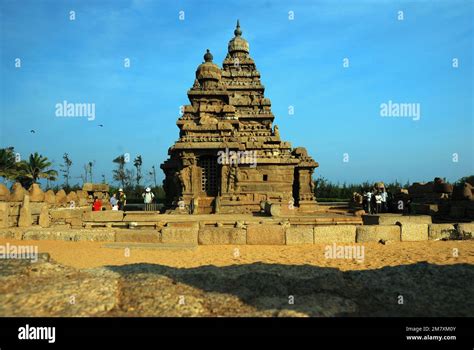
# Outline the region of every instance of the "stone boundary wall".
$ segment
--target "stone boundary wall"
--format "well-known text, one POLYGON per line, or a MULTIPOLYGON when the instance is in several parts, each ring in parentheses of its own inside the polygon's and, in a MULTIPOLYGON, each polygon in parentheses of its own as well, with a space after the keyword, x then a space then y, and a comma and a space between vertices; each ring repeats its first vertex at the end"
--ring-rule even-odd
POLYGON ((77 213, 82 212, 90 211, 94 196, 102 199, 104 207, 111 209, 108 199, 108 194, 109 186, 106 184, 99 184, 85 183, 82 190, 73 191, 66 193, 63 189, 56 192, 50 190, 43 192, 38 184, 34 184, 27 190, 22 187, 20 183, 15 183, 12 187, 11 193, 4 184, 0 184, 0 228, 19 227, 27 227, 37 225, 44 227, 48 227, 51 225, 65 225, 71 228, 78 228, 83 227, 82 219, 83 215, 77 213), (72 205, 76 209, 69 209, 72 205), (66 210, 73 210, 67 213, 66 210))
POLYGON ((194 245, 286 245, 311 244, 329 244, 336 243, 341 244, 389 241, 395 242, 436 240, 445 239, 471 239, 474 235, 474 223, 444 224, 415 224, 393 225, 335 225, 293 226, 286 224, 249 224, 235 223, 235 227, 213 226, 202 225, 195 223, 169 223, 165 226, 158 228, 125 229, 115 228, 63 228, 59 226, 48 228, 35 227, 25 228, 8 228, 0 229, 0 238, 30 240, 96 241, 106 242, 152 243, 194 245))
MULTIPOLYGON (((406 215, 398 214, 362 215, 364 226, 344 221, 344 216, 340 222, 302 221, 308 217, 288 218, 264 217, 238 222, 234 217, 217 216, 211 220, 189 216, 180 221, 159 213, 114 211, 110 210, 92 212, 90 204, 72 208, 67 207, 68 201, 77 197, 78 193, 49 193, 60 203, 51 203, 53 199, 46 200, 48 192, 43 193, 34 186, 28 192, 22 188, 15 186, 13 193, 4 194, 1 199, 8 195, 9 201, 0 201, 0 237, 22 239, 44 239, 74 241, 93 241, 153 243, 199 245, 283 245, 380 242, 395 241, 417 241, 459 239, 472 239, 474 232, 474 223, 440 224, 433 224, 429 215, 406 215)), ((84 200, 90 191, 77 191, 84 200)), ((91 185, 86 190, 99 189, 91 185)))

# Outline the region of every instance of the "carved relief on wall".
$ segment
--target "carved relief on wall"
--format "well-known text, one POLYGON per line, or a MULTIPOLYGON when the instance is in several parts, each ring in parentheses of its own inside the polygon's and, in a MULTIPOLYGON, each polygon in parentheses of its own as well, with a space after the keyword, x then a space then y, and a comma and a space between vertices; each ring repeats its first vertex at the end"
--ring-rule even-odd
POLYGON ((228 183, 228 192, 232 192, 236 191, 238 179, 238 167, 236 166, 230 166, 229 170, 228 183))
POLYGON ((227 193, 228 191, 227 178, 228 180, 229 166, 227 165, 222 165, 221 170, 221 193, 227 193))
POLYGON ((222 181, 224 193, 232 193, 237 191, 238 189, 238 185, 239 171, 237 166, 235 165, 223 165, 222 168, 222 181))
POLYGON ((218 123, 218 119, 209 114, 200 112, 200 116, 199 123, 201 125, 216 124, 218 123))
POLYGON ((183 167, 178 173, 178 178, 180 182, 181 188, 183 193, 191 193, 193 189, 192 183, 193 179, 193 170, 195 167, 196 161, 195 156, 186 152, 182 152, 182 159, 183 167))

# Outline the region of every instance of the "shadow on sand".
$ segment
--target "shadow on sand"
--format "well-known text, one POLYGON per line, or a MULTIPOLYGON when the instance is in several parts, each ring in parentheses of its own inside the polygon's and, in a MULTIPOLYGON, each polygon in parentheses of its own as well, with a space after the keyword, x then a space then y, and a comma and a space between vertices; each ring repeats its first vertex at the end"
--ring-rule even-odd
POLYGON ((258 263, 218 267, 214 266, 204 266, 193 268, 176 268, 153 264, 136 264, 120 266, 109 266, 105 268, 119 274, 120 285, 119 306, 111 313, 117 315, 170 316, 345 316, 474 316, 474 265, 465 264, 437 265, 421 262, 416 264, 387 267, 371 270, 343 271, 333 268, 304 265, 287 265, 258 263))

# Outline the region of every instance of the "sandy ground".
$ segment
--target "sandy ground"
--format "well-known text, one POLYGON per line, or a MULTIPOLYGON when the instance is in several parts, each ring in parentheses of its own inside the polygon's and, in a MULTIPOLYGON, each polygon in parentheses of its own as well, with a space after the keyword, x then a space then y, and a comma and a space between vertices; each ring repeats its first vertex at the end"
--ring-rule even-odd
POLYGON ((1 238, 0 245, 36 245, 40 253, 50 253, 50 259, 43 255, 35 264, 22 259, 0 259, 0 316, 172 316, 176 317, 187 316, 245 316, 268 317, 308 316, 316 317, 351 316, 419 316, 438 317, 445 316, 462 317, 474 315, 474 301, 470 292, 474 289, 474 241, 443 241, 354 244, 346 245, 364 250, 363 261, 342 257, 326 258, 326 244, 296 246, 200 246, 144 245, 103 242, 19 241, 1 238))
MULTIPOLYGON (((364 258, 361 262, 348 258, 326 258, 325 252, 328 245, 322 244, 291 246, 201 246, 184 248, 154 245, 150 248, 123 243, 46 241, 17 241, 9 239, 0 239, 0 245, 4 245, 8 242, 17 245, 31 245, 38 246, 39 252, 47 252, 57 263, 76 268, 90 268, 111 265, 116 266, 139 263, 157 264, 179 268, 188 268, 206 265, 224 266, 259 262, 269 264, 302 265, 308 265, 337 268, 343 271, 350 270, 376 269, 386 266, 393 266, 411 264, 419 262, 426 262, 439 265, 446 265, 463 263, 474 264, 474 241, 438 241, 416 242, 396 242, 384 245, 377 243, 354 244, 350 246, 359 246, 364 248, 364 258)), ((350 244, 338 244, 344 246, 350 244)))

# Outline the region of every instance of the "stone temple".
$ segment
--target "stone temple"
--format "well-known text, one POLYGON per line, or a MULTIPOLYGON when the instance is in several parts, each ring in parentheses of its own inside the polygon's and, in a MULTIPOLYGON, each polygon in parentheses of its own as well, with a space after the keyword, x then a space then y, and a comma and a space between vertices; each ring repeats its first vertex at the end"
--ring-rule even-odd
POLYGON ((165 174, 164 187, 168 206, 179 211, 189 207, 193 213, 247 213, 258 212, 267 204, 278 206, 285 212, 287 208, 301 212, 311 212, 317 208, 312 177, 313 171, 319 165, 307 153, 305 147, 292 148, 290 143, 280 139, 278 126, 273 124, 275 118, 272 112, 270 99, 265 97, 259 71, 249 53, 249 44, 242 36, 242 31, 238 22, 233 37, 228 44, 228 52, 221 68, 213 62, 213 57, 208 49, 204 56, 204 62, 198 66, 193 87, 187 92, 190 103, 182 108, 182 115, 178 120, 179 138, 168 151, 169 157, 161 166, 165 174))

